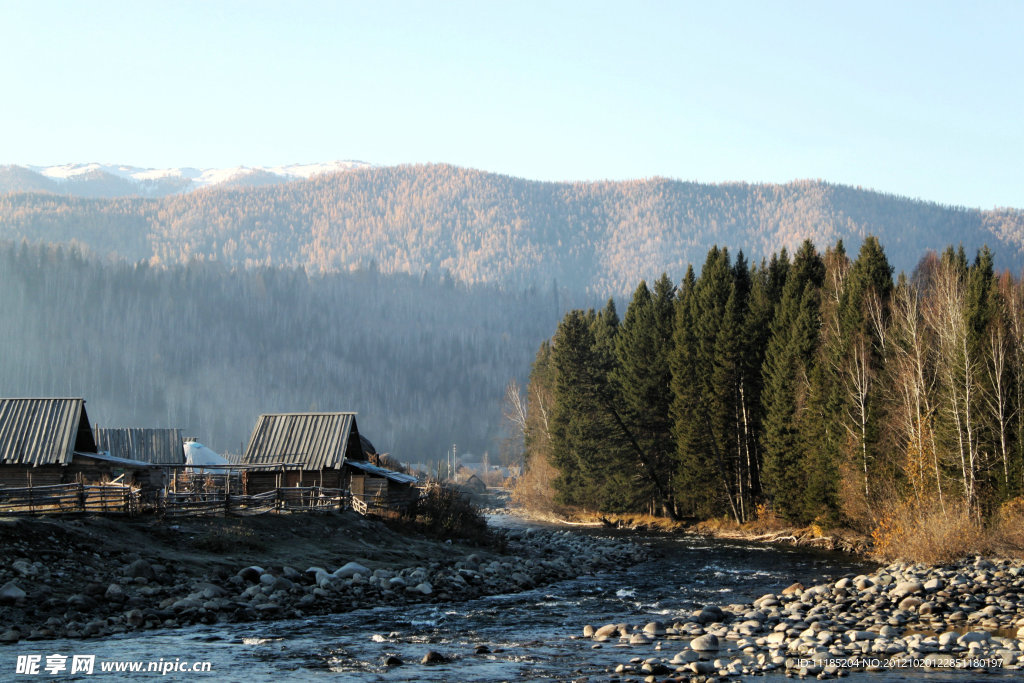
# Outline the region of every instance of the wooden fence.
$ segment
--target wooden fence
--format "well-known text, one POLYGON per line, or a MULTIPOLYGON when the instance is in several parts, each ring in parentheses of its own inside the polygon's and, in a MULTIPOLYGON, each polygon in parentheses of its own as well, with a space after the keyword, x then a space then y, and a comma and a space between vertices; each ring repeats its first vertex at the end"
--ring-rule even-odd
POLYGON ((96 484, 71 483, 20 488, 0 488, 0 513, 9 514, 62 514, 88 512, 135 515, 142 511, 139 489, 128 485, 118 484, 96 484))
POLYGON ((229 494, 222 491, 209 493, 169 492, 162 496, 158 508, 165 516, 235 515, 240 516, 261 514, 274 511, 313 511, 344 510, 350 506, 350 497, 346 490, 317 487, 285 487, 251 495, 229 494))
POLYGON ((93 485, 80 483, 0 489, 0 514, 45 514, 102 513, 136 515, 143 511, 154 512, 169 517, 220 515, 248 516, 278 511, 283 512, 324 511, 353 509, 362 515, 373 514, 378 515, 401 514, 409 508, 408 501, 401 505, 389 505, 379 497, 366 500, 354 496, 346 489, 318 487, 282 487, 252 495, 232 494, 225 491, 163 491, 153 500, 142 501, 139 488, 120 484, 93 485))

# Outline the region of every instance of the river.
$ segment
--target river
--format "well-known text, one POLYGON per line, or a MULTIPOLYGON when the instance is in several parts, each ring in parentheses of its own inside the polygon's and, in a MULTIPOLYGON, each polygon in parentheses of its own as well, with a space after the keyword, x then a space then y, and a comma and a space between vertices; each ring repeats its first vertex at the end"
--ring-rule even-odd
MULTIPOLYGON (((671 656, 681 648, 666 639, 660 652, 653 645, 624 647, 611 640, 595 650, 593 641, 579 637, 585 624, 666 622, 701 605, 749 602, 768 592, 777 592, 796 581, 809 585, 872 571, 876 566, 840 553, 668 534, 634 534, 635 541, 652 546, 652 559, 638 565, 548 585, 534 590, 456 603, 388 606, 298 620, 198 626, 175 630, 138 632, 101 640, 26 641, 0 648, 0 680, 118 680, 160 677, 166 680, 210 679, 251 683, 287 680, 402 681, 611 680, 614 667, 636 657, 671 656), (49 655, 96 655, 95 673, 62 678, 42 672, 34 676, 14 676, 17 655, 42 655, 41 668, 49 655), (134 661, 134 662, 210 662, 211 674, 102 674, 99 662, 134 661), (431 649, 452 658, 450 664, 420 665, 420 659, 431 649), (386 656, 396 656, 406 664, 389 670, 383 663, 386 656)), ((879 683, 906 679, 905 675, 856 673, 852 678, 879 683)), ((920 674, 930 680, 970 680, 966 673, 947 672, 920 674)), ((495 516, 492 525, 531 525, 507 516, 495 516)), ((607 530, 580 529, 577 533, 610 534, 607 530)), ((780 674, 761 677, 757 680, 787 680, 780 674)))

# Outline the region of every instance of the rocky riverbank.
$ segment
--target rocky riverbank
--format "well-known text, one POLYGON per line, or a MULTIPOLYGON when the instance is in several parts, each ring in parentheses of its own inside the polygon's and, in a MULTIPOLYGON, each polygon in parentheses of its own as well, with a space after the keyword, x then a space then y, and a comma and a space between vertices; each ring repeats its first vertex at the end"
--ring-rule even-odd
POLYGON ((467 546, 396 530, 351 513, 322 515, 275 515, 256 518, 196 520, 175 524, 85 519, 66 521, 14 518, 0 520, 0 625, 0 643, 64 637, 98 637, 140 629, 173 628, 190 624, 281 619, 347 611, 380 604, 453 601, 520 590, 614 566, 628 566, 644 559, 647 550, 633 543, 555 531, 512 530, 500 532, 492 546, 467 546))
POLYGON ((971 674, 987 671, 1016 671, 1024 667, 1024 562, 978 558, 941 568, 895 563, 867 575, 847 576, 833 583, 805 587, 796 583, 778 594, 768 594, 749 604, 709 605, 667 623, 586 625, 582 637, 594 640, 594 648, 612 645, 628 646, 634 656, 609 672, 614 680, 730 680, 740 676, 774 672, 824 678, 841 677, 858 670, 909 672, 954 668, 971 670, 971 674))

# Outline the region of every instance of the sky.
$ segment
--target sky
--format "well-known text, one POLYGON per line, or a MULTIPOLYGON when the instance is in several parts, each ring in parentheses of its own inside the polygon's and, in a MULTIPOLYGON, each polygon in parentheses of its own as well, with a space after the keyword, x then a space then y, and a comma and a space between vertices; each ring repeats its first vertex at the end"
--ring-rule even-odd
POLYGON ((770 182, 821 179, 944 204, 983 208, 1024 206, 1024 2, 786 1, 460 1, 108 1, 0 0, 0 164, 118 163, 150 168, 264 166, 355 159, 375 164, 446 163, 532 179, 568 181, 663 177, 704 182, 770 182))

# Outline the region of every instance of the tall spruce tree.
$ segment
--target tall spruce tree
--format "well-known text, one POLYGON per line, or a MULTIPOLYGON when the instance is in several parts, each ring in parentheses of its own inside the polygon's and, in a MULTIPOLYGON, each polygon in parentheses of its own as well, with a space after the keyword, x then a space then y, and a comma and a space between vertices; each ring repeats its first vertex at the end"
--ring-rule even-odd
POLYGON ((676 444, 676 469, 673 481, 673 489, 677 505, 682 515, 705 518, 720 514, 726 509, 718 482, 718 474, 709 443, 710 433, 705 424, 706 409, 704 405, 700 378, 702 371, 697 334, 696 280, 692 267, 688 267, 676 299, 673 350, 670 356, 672 399, 671 413, 673 434, 676 444))
POLYGON ((651 492, 650 505, 657 511, 668 516, 675 515, 669 482, 673 450, 669 410, 671 405, 669 357, 671 353, 675 289, 665 274, 656 282, 654 296, 642 280, 636 290, 621 324, 615 342, 617 365, 610 375, 622 408, 618 411, 628 438, 635 447, 635 462, 645 476, 644 487, 651 492))
POLYGON ((553 340, 552 360, 556 373, 552 421, 552 461, 560 471, 555 483, 557 501, 562 504, 601 510, 604 503, 603 494, 608 475, 621 465, 616 457, 618 433, 604 417, 604 405, 610 401, 610 390, 594 337, 595 313, 575 310, 568 313, 560 324, 553 340))
POLYGON ((810 241, 805 241, 796 254, 787 275, 781 298, 773 322, 763 367, 764 387, 762 398, 764 406, 763 485, 765 493, 780 514, 790 519, 802 521, 804 516, 801 473, 805 458, 798 427, 798 408, 807 394, 807 380, 817 342, 819 319, 819 293, 824 277, 824 264, 810 241))

